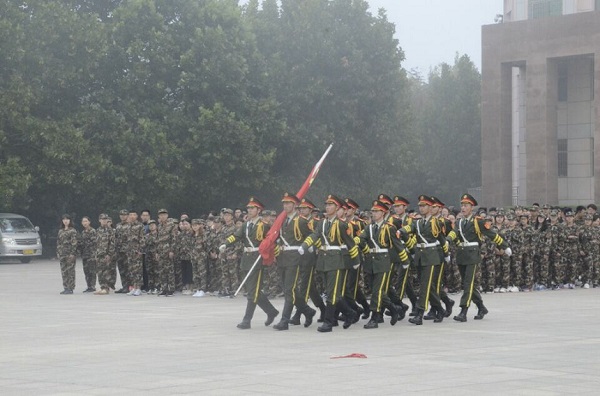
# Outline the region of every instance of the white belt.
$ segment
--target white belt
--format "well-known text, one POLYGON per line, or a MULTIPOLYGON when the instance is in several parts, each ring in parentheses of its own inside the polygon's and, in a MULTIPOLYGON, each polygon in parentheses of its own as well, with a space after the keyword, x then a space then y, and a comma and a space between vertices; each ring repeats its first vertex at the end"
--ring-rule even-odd
POLYGON ((259 248, 255 247, 245 247, 244 250, 244 252, 258 252, 259 250, 259 248))
POLYGON ((370 253, 387 253, 388 251, 388 249, 386 248, 381 248, 375 247, 370 249, 370 253))
POLYGON ((477 242, 461 242, 460 246, 463 247, 479 246, 479 243, 477 242))
POLYGON ((283 246, 283 250, 286 251, 292 251, 292 250, 296 251, 301 247, 299 246, 283 246))
POLYGON ((435 247, 440 245, 439 241, 434 242, 436 243, 419 243, 415 245, 419 248, 426 248, 435 247))
POLYGON ((343 248, 340 246, 322 246, 318 249, 325 251, 334 250, 340 250, 343 248))

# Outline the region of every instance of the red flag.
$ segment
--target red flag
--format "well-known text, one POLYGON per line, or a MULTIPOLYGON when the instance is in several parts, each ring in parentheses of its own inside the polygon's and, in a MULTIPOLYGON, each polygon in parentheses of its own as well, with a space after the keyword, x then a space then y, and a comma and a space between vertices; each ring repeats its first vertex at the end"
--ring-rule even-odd
MULTIPOLYGON (((264 240, 263 240, 259 246, 259 252, 263 260, 263 265, 268 266, 273 265, 275 258, 274 254, 275 242, 279 236, 279 232, 286 217, 286 213, 282 211, 277 217, 264 240)), ((307 192, 314 181, 318 173, 321 166, 333 145, 333 142, 327 149, 319 161, 315 165, 304 183, 296 195, 299 200, 301 200, 307 192)))

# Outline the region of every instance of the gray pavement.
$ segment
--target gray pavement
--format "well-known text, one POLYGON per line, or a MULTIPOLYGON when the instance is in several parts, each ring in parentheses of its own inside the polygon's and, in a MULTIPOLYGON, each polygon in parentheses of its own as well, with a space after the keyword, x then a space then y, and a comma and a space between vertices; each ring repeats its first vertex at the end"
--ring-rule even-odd
MULTIPOLYGON (((240 331, 236 327, 244 313, 245 299, 194 298, 180 295, 169 298, 146 295, 135 297, 120 295, 96 296, 82 293, 84 282, 79 259, 75 295, 63 296, 58 261, 40 260, 28 264, 0 263, 1 334, 0 339, 0 395, 88 394, 92 395, 121 394, 169 395, 174 394, 228 395, 247 394, 339 394, 346 393, 389 394, 541 394, 600 394, 600 288, 483 295, 490 314, 482 321, 473 320, 476 309, 472 307, 467 324, 446 320, 440 324, 411 325, 405 320, 392 327, 387 323, 374 330, 363 330, 364 320, 346 330, 339 327, 329 334, 317 333, 315 323, 309 329, 299 325, 281 333, 264 326, 265 315, 258 308, 250 330, 240 331), (367 359, 331 357, 353 353, 365 354, 367 359)), ((273 304, 281 310, 283 299, 274 299, 273 304)))

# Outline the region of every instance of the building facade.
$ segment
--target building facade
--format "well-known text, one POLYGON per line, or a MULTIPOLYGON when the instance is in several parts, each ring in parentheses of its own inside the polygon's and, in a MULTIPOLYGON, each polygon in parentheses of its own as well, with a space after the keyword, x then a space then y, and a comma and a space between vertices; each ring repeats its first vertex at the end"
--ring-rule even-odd
POLYGON ((595 99, 600 93, 600 0, 505 0, 502 23, 482 27, 482 202, 490 206, 529 205, 534 202, 571 206, 600 202, 600 156, 594 156, 600 149, 600 139, 596 126, 600 124, 598 103, 595 99))

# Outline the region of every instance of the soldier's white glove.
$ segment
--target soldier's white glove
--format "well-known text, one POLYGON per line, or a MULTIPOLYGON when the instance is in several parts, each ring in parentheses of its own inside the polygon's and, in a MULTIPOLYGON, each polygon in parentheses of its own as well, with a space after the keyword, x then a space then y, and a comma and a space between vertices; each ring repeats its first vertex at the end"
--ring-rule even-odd
POLYGON ((360 263, 357 264, 353 266, 354 269, 358 269, 360 267, 360 263))
POLYGON ((511 247, 505 249, 505 253, 509 258, 512 254, 512 250, 509 248, 511 247))
POLYGON ((312 246, 311 246, 308 248, 308 252, 311 253, 315 252, 314 251, 314 247, 312 246))
POLYGON ((446 263, 450 263, 451 259, 451 258, 450 256, 446 256, 445 255, 444 260, 446 263))
POLYGON ((409 264, 404 264, 402 265, 403 269, 407 269, 409 266, 409 264))
POLYGON ((218 247, 220 248, 218 248, 221 253, 223 253, 226 249, 226 244, 223 244, 218 247))
POLYGON ((300 255, 304 255, 305 251, 303 247, 302 246, 298 248, 298 252, 300 255))

